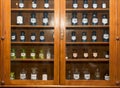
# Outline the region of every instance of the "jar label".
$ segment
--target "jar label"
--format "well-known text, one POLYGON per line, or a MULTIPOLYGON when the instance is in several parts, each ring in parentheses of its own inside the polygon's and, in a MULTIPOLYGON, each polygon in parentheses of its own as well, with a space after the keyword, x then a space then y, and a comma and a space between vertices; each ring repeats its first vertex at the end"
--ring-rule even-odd
POLYGON ((42 76, 42 80, 47 80, 47 74, 43 74, 42 76))
POLYGON ((73 53, 73 57, 76 58, 77 58, 78 54, 77 53, 73 53))
POLYGON ((71 40, 72 39, 74 42, 76 40, 76 36, 72 36, 71 40))
POLYGON ((84 57, 87 58, 88 57, 88 53, 84 53, 84 57))
POLYGON ((26 74, 20 74, 20 79, 24 80, 25 78, 26 80, 26 74))
POLYGON ((107 55, 106 53, 105 58, 107 58, 108 60, 109 56, 108 53, 107 55))
POLYGON ((94 42, 97 38, 98 37, 94 35, 93 37, 92 35, 92 40, 94 40, 94 42))
POLYGON ((19 3, 19 7, 22 8, 24 7, 24 3, 19 3))
POLYGON ((77 18, 73 18, 72 21, 73 24, 77 24, 78 21, 77 18))
POLYGON ((11 56, 15 56, 15 53, 11 53, 11 56))
POLYGON ((33 2, 32 3, 32 8, 36 8, 37 6, 37 4, 33 2))
POLYGON ((109 34, 104 34, 103 37, 105 39, 109 39, 109 34))
POLYGON ((107 80, 111 79, 110 78, 110 77, 105 75, 104 79, 107 80))
POLYGON ((26 55, 26 53, 21 53, 21 56, 25 57, 26 55))
POLYGON ((44 58, 44 54, 42 53, 40 53, 39 56, 42 60, 44 58))
POLYGON ((83 18, 82 21, 82 23, 87 24, 88 23, 88 19, 87 18, 83 18))
POLYGON ((98 22, 98 18, 93 18, 92 21, 92 23, 97 24, 98 22))
POLYGON ((80 79, 80 75, 78 74, 73 74, 73 78, 76 80, 80 79))
POLYGON ((102 24, 106 25, 108 23, 108 19, 107 18, 103 18, 105 19, 102 19, 102 24))
POLYGON ((17 16, 17 24, 23 24, 23 16, 17 16))
POLYGON ((87 36, 82 36, 82 40, 86 41, 87 40, 87 36))
POLYGON ((12 40, 15 40, 16 38, 16 36, 12 36, 12 40))
POLYGON ((51 58, 51 54, 49 53, 47 53, 47 59, 50 59, 51 58))
POLYGON ((22 40, 25 40, 25 36, 20 36, 21 41, 22 40))
POLYGON ((95 51, 93 54, 93 57, 95 57, 95 59, 98 55, 97 51, 96 53, 95 51))
POLYGON ((48 24, 48 18, 43 18, 43 22, 44 24, 48 24))
POLYGON ((77 8, 78 6, 77 2, 76 4, 75 2, 73 5, 73 8, 77 8))
POLYGON ((31 18, 31 23, 35 24, 36 22, 36 18, 31 18))
POLYGON ((97 8, 97 4, 93 4, 93 8, 97 8))
POLYGON ((84 4, 84 8, 88 8, 88 4, 84 4))
POLYGON ((102 7, 102 8, 106 8, 107 7, 105 2, 104 4, 103 2, 102 7))
POLYGON ((89 80, 90 78, 90 74, 84 74, 84 79, 89 80))
POLYGON ((44 40, 46 38, 44 36, 40 36, 40 40, 44 40))
POLYGON ((37 74, 31 74, 31 80, 37 80, 37 74))
POLYGON ((45 8, 49 8, 49 3, 45 3, 44 6, 45 8))
POLYGON ((31 36, 31 40, 35 40, 35 36, 31 36))
POLYGON ((35 53, 31 53, 30 55, 31 57, 35 57, 35 53))

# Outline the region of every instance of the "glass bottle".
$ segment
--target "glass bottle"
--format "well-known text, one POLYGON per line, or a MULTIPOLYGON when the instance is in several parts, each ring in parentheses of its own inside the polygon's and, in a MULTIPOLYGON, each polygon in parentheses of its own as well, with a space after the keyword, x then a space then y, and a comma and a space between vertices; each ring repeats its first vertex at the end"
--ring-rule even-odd
POLYGON ((98 20, 97 13, 95 11, 92 16, 92 25, 98 25, 98 20))
POLYGON ((82 15, 82 25, 88 25, 88 20, 87 15, 88 14, 84 13, 82 15))
POLYGON ((44 53, 42 49, 41 49, 39 54, 39 58, 42 59, 46 58, 44 57, 44 53))
POLYGON ((44 32, 42 30, 40 33, 40 42, 44 42, 45 40, 44 32))
POLYGON ((22 59, 25 59, 26 58, 26 54, 25 49, 22 49, 21 56, 22 59))
POLYGON ((33 59, 37 58, 36 57, 35 49, 31 49, 30 57, 33 59))
POLYGON ((37 0, 32 0, 32 8, 37 8, 37 0))
POLYGON ((77 0, 73 0, 73 5, 71 6, 75 9, 79 7, 78 6, 77 0))
POLYGON ((92 34, 92 42, 96 42, 97 40, 97 38, 96 31, 93 31, 92 34))
POLYGON ((77 59, 78 57, 77 49, 73 49, 72 56, 73 59, 77 59))
POLYGON ((17 36, 16 32, 12 32, 11 35, 11 40, 12 42, 17 40, 17 36))
POLYGON ((76 12, 72 12, 71 24, 73 25, 77 25, 78 24, 77 13, 76 12))
POLYGON ((109 51, 106 51, 105 54, 105 58, 108 59, 109 59, 109 51))
POLYGON ((31 80, 37 80, 38 79, 37 76, 37 69, 38 68, 34 67, 30 69, 32 70, 31 74, 31 80))
POLYGON ((51 54, 50 49, 47 50, 46 59, 51 59, 51 54))
POLYGON ((36 25, 37 23, 36 15, 33 11, 31 14, 30 23, 32 25, 36 25))
POLYGON ((24 8, 24 0, 19 0, 19 6, 18 4, 19 8, 24 8))
POLYGON ((106 14, 105 13, 102 17, 102 23, 103 25, 107 25, 108 23, 108 19, 106 14))
POLYGON ((16 21, 16 23, 19 25, 25 24, 24 23, 24 18, 21 12, 19 12, 16 18, 17 23, 16 21))
POLYGON ((42 21, 43 25, 48 25, 49 20, 48 17, 48 12, 44 12, 43 15, 43 20, 42 21))
POLYGON ((85 80, 89 80, 90 78, 90 73, 88 69, 89 68, 85 68, 84 73, 84 78, 85 80))
POLYGON ((76 32, 74 31, 72 31, 71 36, 71 40, 72 42, 76 42, 76 32))
POLYGON ((82 32, 82 42, 86 42, 87 40, 87 36, 86 32, 82 32))
POLYGON ((84 55, 83 53, 84 57, 84 58, 88 58, 89 56, 88 51, 89 50, 85 48, 84 51, 84 55))
POLYGON ((11 59, 16 59, 16 53, 15 49, 11 49, 11 59))
POLYGON ((109 34, 107 30, 104 30, 103 33, 103 41, 105 42, 109 42, 109 34))
POLYGON ((98 53, 96 49, 93 49, 92 53, 93 57, 93 58, 97 58, 98 57, 98 53))
POLYGON ((107 8, 107 6, 104 0, 102 2, 102 8, 107 8))
POLYGON ((71 70, 68 70, 67 79, 68 80, 70 80, 72 76, 71 75, 71 70))
POLYGON ((88 2, 88 0, 83 0, 83 8, 88 8, 89 7, 88 2))
POLYGON ((31 41, 34 42, 36 41, 36 34, 35 33, 31 33, 31 41))
POLYGON ((21 80, 25 80, 26 79, 26 75, 27 73, 25 69, 23 68, 21 72, 20 73, 20 78, 21 80))
POLYGON ((107 72, 104 76, 104 80, 110 80, 109 72, 108 74, 107 72))
POLYGON ((48 78, 47 69, 43 69, 42 74, 42 80, 48 80, 48 78))
POLYGON ((10 80, 14 80, 15 78, 15 74, 16 73, 12 72, 10 74, 10 80))
POLYGON ((49 0, 44 0, 44 8, 47 8, 45 9, 49 8, 49 0))
POLYGON ((98 67, 95 72, 95 78, 96 80, 100 80, 100 72, 98 67))
POLYGON ((94 9, 98 7, 97 0, 93 0, 92 5, 92 6, 94 9))
POLYGON ((26 32, 22 31, 21 30, 20 41, 25 42, 26 38, 25 37, 25 33, 26 32))
POLYGON ((73 79, 75 80, 79 80, 80 78, 80 71, 79 73, 78 68, 75 68, 74 72, 73 73, 73 79))

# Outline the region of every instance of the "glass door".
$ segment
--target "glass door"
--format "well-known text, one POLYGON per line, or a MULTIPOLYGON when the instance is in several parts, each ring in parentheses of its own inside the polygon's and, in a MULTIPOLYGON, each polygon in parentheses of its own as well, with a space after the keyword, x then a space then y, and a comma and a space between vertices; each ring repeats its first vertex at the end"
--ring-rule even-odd
POLYGON ((59 54, 59 50, 58 45, 59 47, 59 41, 57 40, 59 36, 58 32, 59 30, 58 25, 56 25, 58 22, 57 17, 59 17, 58 12, 56 9, 57 5, 58 7, 58 2, 55 0, 9 0, 5 3, 9 3, 10 2, 10 27, 8 31, 9 35, 7 40, 8 44, 7 42, 8 47, 7 47, 9 54, 8 52, 7 58, 5 58, 9 63, 7 67, 7 84, 31 84, 29 85, 35 84, 33 85, 38 84, 44 85, 57 84, 58 82, 58 78, 57 76, 59 71, 58 67, 59 63, 58 64, 59 54), (56 48, 57 46, 57 50, 56 48))
MULTIPOLYGON (((113 59, 113 54, 114 48, 110 46, 113 46, 114 44, 112 42, 114 34, 112 34, 112 33, 114 29, 114 25, 110 25, 113 23, 110 21, 113 21, 111 12, 112 0, 62 0, 65 6, 62 8, 65 8, 60 11, 64 13, 63 16, 62 14, 65 24, 62 29, 62 32, 63 30, 65 36, 63 40, 62 38, 62 44, 65 44, 60 48, 63 49, 64 47, 65 51, 62 54, 62 62, 64 63, 62 71, 64 71, 64 77, 60 80, 64 79, 65 80, 61 83, 63 84, 72 85, 79 85, 83 84, 92 85, 108 85, 115 77, 114 73, 111 71, 114 71, 112 67, 111 67, 114 62, 113 59)), ((63 21, 62 19, 61 22, 63 21)))

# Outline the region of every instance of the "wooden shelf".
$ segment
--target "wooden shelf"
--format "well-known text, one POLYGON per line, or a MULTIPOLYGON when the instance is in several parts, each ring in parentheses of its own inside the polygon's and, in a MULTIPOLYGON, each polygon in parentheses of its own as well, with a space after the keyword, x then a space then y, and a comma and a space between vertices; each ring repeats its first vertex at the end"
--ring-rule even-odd
POLYGON ((11 44, 54 44, 54 42, 11 42, 11 44))
POLYGON ((35 59, 27 58, 25 59, 18 58, 14 59, 11 59, 12 63, 14 61, 20 61, 27 62, 31 61, 34 62, 32 61, 37 62, 53 62, 55 60, 53 59, 41 59, 37 58, 35 59))
POLYGON ((109 59, 101 58, 97 58, 95 59, 91 58, 87 59, 83 58, 85 59, 81 58, 82 59, 79 58, 77 59, 66 59, 67 62, 109 62, 109 59))
POLYGON ((90 45, 88 44, 92 45, 90 44, 99 45, 97 44, 104 45, 108 45, 110 43, 108 42, 66 42, 66 44, 81 44, 81 45, 83 44, 90 45))
POLYGON ((12 8, 11 11, 25 11, 25 12, 29 11, 33 11, 44 12, 45 11, 50 12, 54 12, 54 9, 42 9, 36 8, 38 9, 26 8, 22 8, 24 9, 18 8, 12 8))
POLYGON ((66 9, 67 12, 77 11, 77 12, 81 11, 79 12, 84 11, 90 11, 88 12, 95 11, 100 11, 98 12, 102 11, 101 12, 105 11, 109 11, 109 8, 104 8, 106 9, 100 8, 95 8, 97 9, 90 8, 86 8, 88 9, 82 8, 75 9, 69 8, 71 9, 66 9))
POLYGON ((48 26, 50 25, 45 26, 41 25, 11 25, 12 28, 54 28, 54 26, 48 26))
POLYGON ((89 28, 87 29, 92 28, 109 28, 109 25, 69 25, 71 26, 66 26, 66 28, 89 28))

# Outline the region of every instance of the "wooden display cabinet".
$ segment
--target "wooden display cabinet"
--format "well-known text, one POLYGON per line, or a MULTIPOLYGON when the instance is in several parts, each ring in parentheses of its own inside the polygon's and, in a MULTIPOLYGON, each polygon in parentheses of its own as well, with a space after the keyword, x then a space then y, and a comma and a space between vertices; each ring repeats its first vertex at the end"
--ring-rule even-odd
POLYGON ((4 46, 6 46, 4 53, 6 54, 4 58, 7 58, 5 59, 4 60, 5 63, 4 63, 5 68, 4 73, 4 83, 2 84, 9 85, 54 85, 59 83, 59 39, 59 14, 59 2, 58 4, 57 0, 49 0, 49 8, 44 8, 44 0, 37 0, 37 8, 32 8, 32 0, 24 0, 24 8, 18 8, 19 0, 9 0, 5 2, 4 1, 4 6, 3 10, 7 10, 7 12, 4 12, 6 18, 4 18, 5 22, 7 23, 4 29, 6 33, 5 37, 6 37, 5 41, 4 42, 4 46), (31 25, 30 23, 31 13, 33 13, 33 11, 36 15, 36 19, 37 23, 36 25, 31 25), (23 24, 21 25, 19 25, 16 23, 19 12, 21 12, 22 16, 24 17, 23 24), (42 23, 43 17, 43 13, 46 12, 48 13, 48 25, 43 25, 42 23), (31 36, 31 33, 35 33, 36 40, 34 42, 30 40, 31 36), (21 32, 24 32, 25 34, 25 41, 22 41, 20 40, 21 32), (44 35, 45 41, 40 41, 40 32, 44 32, 44 35), (16 33, 16 39, 15 41, 11 41, 11 39, 12 33, 16 33), (51 56, 48 60, 46 55, 47 51, 49 49, 51 56), (35 54, 35 58, 31 58, 31 53, 34 52, 35 54), (23 53, 27 55, 23 58, 20 56, 24 54, 23 53), (12 57, 14 51, 15 56, 13 59, 12 57), (40 57, 41 54, 40 54, 42 51, 42 56, 40 57), (47 80, 46 77, 46 73, 47 75, 47 80), (43 78, 43 74, 45 74, 44 76, 43 78), (5 64, 6 63, 7 61, 7 64, 5 64), (32 76, 30 75, 33 74, 32 76), (22 77, 21 75, 22 73, 22 77), (36 75, 37 73, 37 77, 36 75))
POLYGON ((94 9, 93 7, 92 9, 92 0, 88 0, 89 7, 87 8, 83 8, 83 0, 77 0, 78 6, 78 8, 72 8, 73 0, 62 0, 61 3, 61 8, 62 6, 61 13, 62 13, 61 16, 62 17, 61 22, 61 32, 63 37, 61 37, 61 51, 64 50, 66 51, 61 52, 61 64, 63 68, 61 68, 61 76, 60 80, 61 84, 68 85, 89 85, 94 86, 94 85, 98 86, 102 85, 107 86, 112 86, 116 85, 115 77, 116 75, 116 70, 114 64, 117 62, 115 54, 115 47, 116 43, 114 39, 115 37, 115 30, 116 26, 114 22, 116 21, 116 20, 112 18, 116 17, 116 11, 112 11, 114 10, 117 2, 115 2, 112 0, 104 0, 106 4, 106 8, 102 8, 102 0, 97 0, 98 7, 94 9), (92 15, 95 11, 97 14, 98 19, 98 23, 97 25, 93 25, 92 22, 92 15), (82 15, 83 13, 87 13, 88 23, 88 25, 82 25, 82 15), (107 30, 109 34, 109 40, 108 42, 104 42, 103 39, 103 31, 106 30, 107 30), (77 13, 76 19, 77 17, 77 20, 78 18, 77 25, 72 25, 72 13, 77 13), (108 23, 107 25, 103 25, 102 22, 102 15, 105 14, 106 14, 108 18, 108 23), (96 42, 92 42, 91 40, 93 31, 96 31, 97 39, 97 41, 96 42), (81 41, 82 36, 82 32, 86 32, 87 40, 86 42, 81 41), (75 32, 76 34, 76 39, 73 43, 73 41, 71 41, 72 32, 75 32), (99 79, 96 79, 95 76, 96 69, 99 69, 99 79), (105 52, 108 51, 110 56, 109 59, 106 59, 105 56, 105 52), (95 59, 93 56, 93 50, 95 50, 95 48, 97 52, 97 56, 95 59), (105 75, 106 73, 109 74, 110 78, 110 80, 105 80, 105 75), (86 51, 83 50, 87 49, 87 57, 86 59, 84 55, 86 51), (74 55, 78 58, 73 58, 73 56, 74 55), (75 72, 77 68, 77 73, 75 73, 75 72), (76 50, 74 53, 74 49, 76 50), (86 70, 87 68, 87 72, 86 70))

